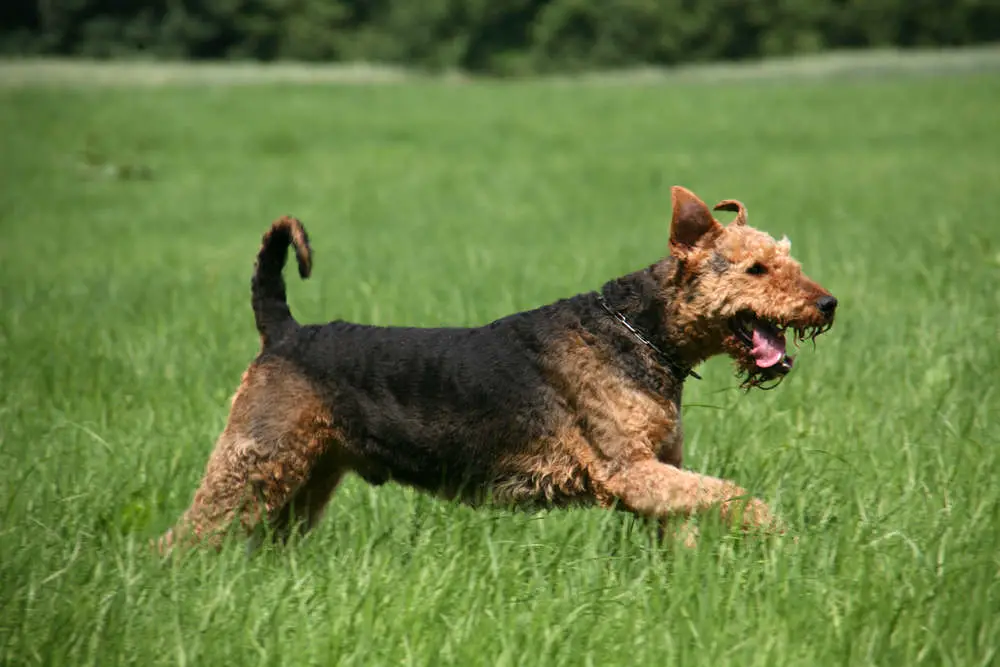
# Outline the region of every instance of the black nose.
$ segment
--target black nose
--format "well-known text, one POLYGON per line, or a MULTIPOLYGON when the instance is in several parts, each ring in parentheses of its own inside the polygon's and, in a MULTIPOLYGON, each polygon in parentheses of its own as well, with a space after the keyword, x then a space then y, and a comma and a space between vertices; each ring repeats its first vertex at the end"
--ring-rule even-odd
POLYGON ((828 317, 833 315, 837 306, 837 299, 831 295, 828 295, 821 297, 817 300, 816 305, 823 315, 828 317))

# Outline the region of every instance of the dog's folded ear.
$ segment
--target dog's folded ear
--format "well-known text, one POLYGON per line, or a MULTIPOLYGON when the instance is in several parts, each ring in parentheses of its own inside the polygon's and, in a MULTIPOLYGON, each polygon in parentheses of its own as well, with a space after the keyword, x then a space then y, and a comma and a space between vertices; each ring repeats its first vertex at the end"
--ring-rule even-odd
POLYGON ((739 226, 747 225, 747 210, 743 203, 737 200, 731 200, 727 199, 716 204, 713 210, 717 211, 722 210, 738 213, 731 224, 739 226))
POLYGON ((705 203, 691 191, 681 186, 673 186, 671 190, 672 200, 672 217, 670 235, 670 249, 675 254, 682 254, 692 249, 697 245, 707 246, 711 244, 723 229, 722 225, 714 218, 711 211, 705 203))

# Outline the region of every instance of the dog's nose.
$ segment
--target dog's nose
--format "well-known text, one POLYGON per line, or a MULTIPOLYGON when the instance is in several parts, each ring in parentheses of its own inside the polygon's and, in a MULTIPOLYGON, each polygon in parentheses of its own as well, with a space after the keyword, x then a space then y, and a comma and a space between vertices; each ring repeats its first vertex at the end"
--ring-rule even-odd
POLYGON ((833 315, 836 309, 838 302, 836 298, 831 295, 826 295, 819 298, 816 303, 817 307, 823 315, 829 317, 833 315))

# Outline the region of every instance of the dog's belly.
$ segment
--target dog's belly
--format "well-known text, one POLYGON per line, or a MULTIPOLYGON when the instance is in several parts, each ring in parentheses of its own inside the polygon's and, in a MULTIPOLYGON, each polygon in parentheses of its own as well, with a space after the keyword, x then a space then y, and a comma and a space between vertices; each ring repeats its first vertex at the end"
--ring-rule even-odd
POLYGON ((537 450, 542 442, 554 432, 556 421, 564 419, 553 392, 529 368, 520 368, 513 378, 510 365, 484 374, 430 372, 429 366, 413 376, 397 375, 390 377, 351 376, 336 380, 328 402, 335 423, 340 425, 356 471, 372 483, 391 480, 457 500, 479 503, 491 494, 490 487, 497 480, 511 500, 533 496, 558 496, 546 481, 532 482, 528 478, 538 472, 511 464, 518 455, 537 450))
POLYGON ((495 506, 513 508, 528 511, 575 506, 587 506, 595 504, 596 500, 591 487, 589 476, 581 467, 555 471, 519 471, 497 477, 488 484, 486 497, 482 500, 475 498, 468 502, 487 502, 495 506))
POLYGON ((376 485, 392 481, 450 498, 463 498, 485 485, 488 475, 484 465, 478 461, 471 447, 468 456, 444 455, 446 451, 452 454, 459 448, 453 443, 439 443, 429 446, 427 442, 418 443, 369 437, 361 448, 362 453, 354 467, 357 473, 369 483, 376 485))
POLYGON ((565 439, 551 436, 493 438, 488 429, 477 433, 462 431, 441 433, 438 438, 403 439, 369 434, 358 449, 361 454, 355 469, 368 483, 377 484, 392 481, 423 490, 438 496, 476 506, 489 505, 530 510, 542 508, 592 504, 594 500, 589 463, 593 457, 585 447, 570 447, 565 439))
POLYGON ((458 501, 474 507, 489 506, 526 511, 539 511, 545 509, 592 505, 596 502, 587 472, 578 467, 556 471, 515 471, 499 472, 490 477, 470 474, 450 474, 443 470, 436 483, 430 483, 433 478, 429 471, 416 474, 398 468, 394 470, 378 465, 373 465, 356 471, 367 482, 376 486, 392 481, 424 491, 448 500, 458 501))

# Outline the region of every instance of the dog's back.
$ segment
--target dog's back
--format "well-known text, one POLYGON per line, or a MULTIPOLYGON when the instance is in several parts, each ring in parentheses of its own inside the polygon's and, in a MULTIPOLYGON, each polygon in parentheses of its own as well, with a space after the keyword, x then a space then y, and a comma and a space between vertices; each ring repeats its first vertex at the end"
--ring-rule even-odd
POLYGON ((458 487, 474 487, 487 481, 504 449, 515 449, 540 438, 550 425, 546 423, 547 404, 558 397, 546 379, 545 357, 542 353, 545 322, 552 314, 542 309, 503 319, 484 327, 456 328, 377 327, 337 321, 322 325, 305 325, 267 348, 256 363, 266 365, 279 358, 319 389, 333 419, 348 433, 349 448, 373 480, 381 476, 452 496, 458 487))

